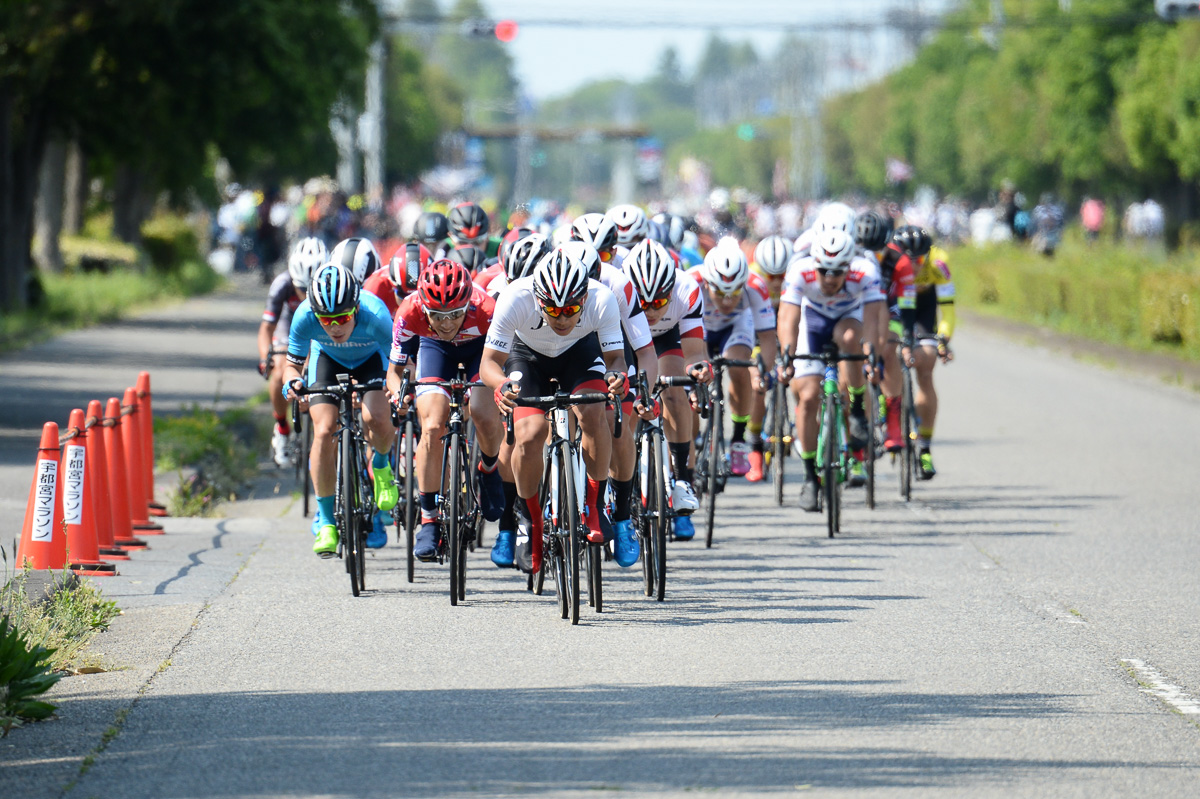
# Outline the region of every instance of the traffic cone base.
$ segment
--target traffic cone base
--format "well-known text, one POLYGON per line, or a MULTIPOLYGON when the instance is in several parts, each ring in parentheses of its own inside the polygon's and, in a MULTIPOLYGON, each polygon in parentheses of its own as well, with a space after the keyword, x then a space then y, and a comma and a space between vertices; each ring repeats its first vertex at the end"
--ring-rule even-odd
POLYGON ((151 522, 137 523, 132 525, 133 530, 142 535, 162 535, 165 531, 161 525, 151 522))
POLYGON ((115 547, 102 547, 100 550, 100 556, 102 560, 111 561, 127 561, 131 559, 125 550, 115 547))

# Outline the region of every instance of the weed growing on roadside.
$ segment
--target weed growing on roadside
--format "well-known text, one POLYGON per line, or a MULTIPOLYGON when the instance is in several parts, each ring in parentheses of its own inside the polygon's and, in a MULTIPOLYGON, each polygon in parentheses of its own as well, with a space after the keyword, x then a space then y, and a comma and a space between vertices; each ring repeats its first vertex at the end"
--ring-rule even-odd
POLYGON ((211 514, 222 500, 236 497, 237 493, 252 480, 257 471, 257 461, 254 453, 266 448, 262 428, 249 407, 233 408, 220 412, 194 405, 180 416, 155 418, 155 439, 158 470, 177 470, 180 475, 178 487, 170 499, 170 512, 176 516, 202 516, 211 514))

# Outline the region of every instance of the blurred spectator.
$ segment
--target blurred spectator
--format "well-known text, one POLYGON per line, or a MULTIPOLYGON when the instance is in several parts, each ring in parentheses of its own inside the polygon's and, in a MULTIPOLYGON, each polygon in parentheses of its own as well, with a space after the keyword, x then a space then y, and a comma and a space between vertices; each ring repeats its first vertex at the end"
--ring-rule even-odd
POLYGON ((1052 194, 1048 193, 1043 193, 1040 198, 1039 203, 1034 209, 1031 216, 1034 250, 1048 257, 1053 256, 1061 240, 1064 221, 1064 214, 1061 206, 1056 203, 1052 194))
POLYGON ((1097 240, 1103 227, 1106 214, 1105 204, 1102 200, 1091 197, 1085 197, 1080 209, 1080 215, 1086 241, 1090 244, 1097 240))

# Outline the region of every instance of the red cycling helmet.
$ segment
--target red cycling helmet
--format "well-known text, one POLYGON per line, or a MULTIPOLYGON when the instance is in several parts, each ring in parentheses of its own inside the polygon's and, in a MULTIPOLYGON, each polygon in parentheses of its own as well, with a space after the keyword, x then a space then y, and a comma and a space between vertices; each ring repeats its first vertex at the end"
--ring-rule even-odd
POLYGON ((464 266, 448 259, 438 259, 421 272, 417 288, 418 294, 427 311, 446 312, 462 309, 469 303, 473 289, 471 276, 464 266))

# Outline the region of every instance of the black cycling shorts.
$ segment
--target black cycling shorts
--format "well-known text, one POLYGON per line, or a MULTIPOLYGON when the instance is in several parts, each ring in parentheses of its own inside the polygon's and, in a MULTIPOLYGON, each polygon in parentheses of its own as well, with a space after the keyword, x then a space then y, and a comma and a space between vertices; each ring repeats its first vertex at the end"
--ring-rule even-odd
MULTIPOLYGON (((337 384, 337 374, 349 374, 351 378, 360 383, 386 376, 386 369, 382 355, 369 358, 362 364, 353 368, 346 367, 321 350, 314 363, 310 358, 308 373, 308 386, 315 389, 337 384)), ((314 395, 309 397, 309 405, 337 404, 338 400, 334 397, 322 395, 314 395)))
MULTIPOLYGON (((555 392, 550 380, 557 379, 560 388, 574 393, 582 389, 605 390, 604 375, 607 369, 596 336, 594 332, 577 342, 560 355, 551 357, 534 351, 519 340, 515 341, 505 365, 505 372, 519 384, 521 397, 549 396, 555 392), (518 371, 521 375, 518 380, 512 376, 518 371)), ((516 419, 543 412, 537 409, 519 407, 516 412, 516 419)))

